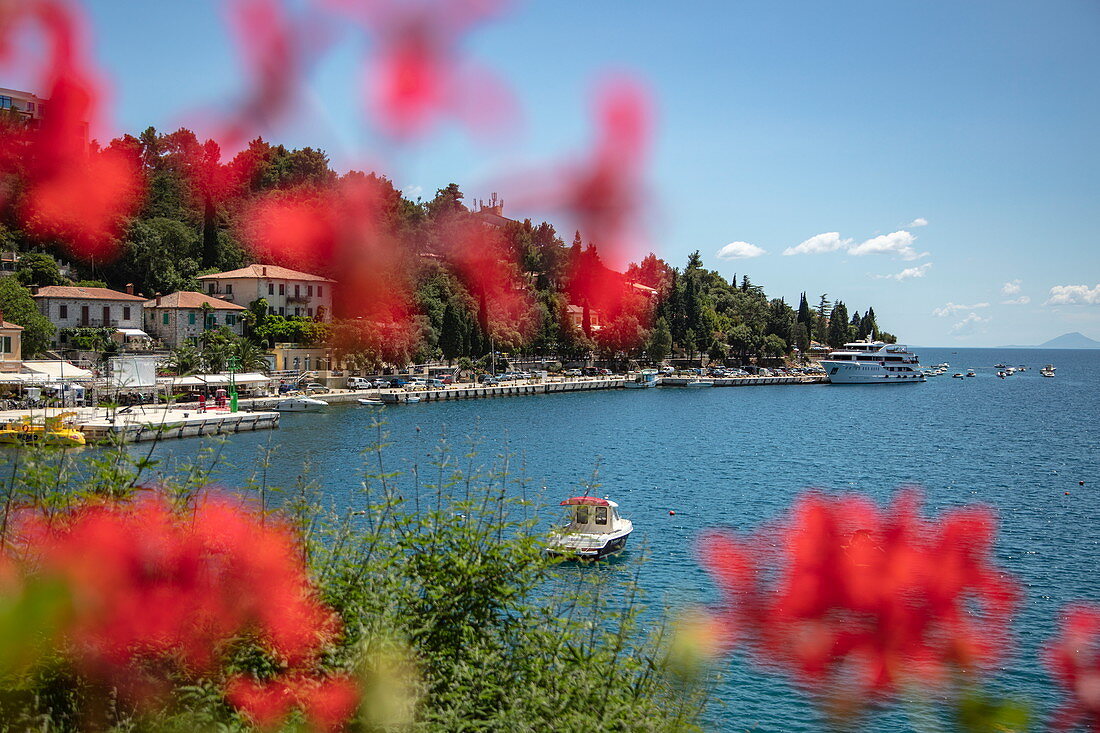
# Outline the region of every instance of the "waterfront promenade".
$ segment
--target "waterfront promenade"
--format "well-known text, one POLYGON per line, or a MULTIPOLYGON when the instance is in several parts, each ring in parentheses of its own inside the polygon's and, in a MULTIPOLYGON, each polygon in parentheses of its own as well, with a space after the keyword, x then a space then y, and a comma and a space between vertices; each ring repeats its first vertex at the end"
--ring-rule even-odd
MULTIPOLYGON (((158 439, 197 437, 278 428, 280 413, 274 408, 286 395, 240 399, 238 412, 210 409, 201 412, 197 402, 179 402, 168 405, 140 405, 121 408, 87 407, 0 411, 0 424, 28 419, 38 420, 65 412, 73 412, 72 423, 86 434, 89 443, 140 442, 158 439)), ((515 380, 493 385, 463 383, 433 388, 408 387, 361 390, 337 390, 314 396, 330 404, 355 403, 362 398, 377 399, 386 405, 408 404, 413 397, 420 402, 427 402, 611 390, 624 388, 629 377, 613 375, 597 377, 562 378, 515 380)), ((708 379, 715 387, 820 384, 826 381, 824 377, 791 376, 746 377, 708 379)), ((666 377, 659 380, 659 386, 667 388, 685 387, 692 378, 666 377)))

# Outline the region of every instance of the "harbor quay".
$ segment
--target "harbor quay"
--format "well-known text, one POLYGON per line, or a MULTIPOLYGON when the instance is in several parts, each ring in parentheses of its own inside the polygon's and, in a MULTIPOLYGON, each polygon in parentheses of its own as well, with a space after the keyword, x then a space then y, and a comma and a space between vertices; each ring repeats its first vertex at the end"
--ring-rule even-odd
MULTIPOLYGON (((0 425, 67 415, 74 426, 83 433, 89 443, 135 442, 219 435, 279 428, 279 404, 286 396, 268 396, 241 399, 236 413, 221 409, 205 409, 197 402, 109 407, 43 408, 0 411, 0 425)), ((318 395, 324 402, 331 404, 356 403, 361 399, 371 399, 393 405, 415 401, 426 402, 623 389, 629 378, 619 375, 600 377, 560 378, 518 380, 492 385, 460 384, 429 388, 394 388, 332 391, 318 395)), ((827 381, 824 377, 799 376, 744 377, 707 379, 715 387, 822 384, 827 381)), ((692 378, 664 377, 657 380, 658 386, 670 388, 691 386, 692 378)))

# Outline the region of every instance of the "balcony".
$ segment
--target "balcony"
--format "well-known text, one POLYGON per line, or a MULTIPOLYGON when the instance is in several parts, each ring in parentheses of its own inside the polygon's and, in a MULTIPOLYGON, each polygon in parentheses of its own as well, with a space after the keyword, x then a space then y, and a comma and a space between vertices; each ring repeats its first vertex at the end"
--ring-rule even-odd
POLYGON ((117 328, 120 322, 116 319, 105 320, 101 318, 88 318, 84 319, 79 319, 76 326, 85 328, 92 327, 104 327, 117 328))
POLYGON ((287 296, 285 301, 289 304, 307 304, 311 301, 311 297, 306 295, 295 295, 291 296, 287 296))

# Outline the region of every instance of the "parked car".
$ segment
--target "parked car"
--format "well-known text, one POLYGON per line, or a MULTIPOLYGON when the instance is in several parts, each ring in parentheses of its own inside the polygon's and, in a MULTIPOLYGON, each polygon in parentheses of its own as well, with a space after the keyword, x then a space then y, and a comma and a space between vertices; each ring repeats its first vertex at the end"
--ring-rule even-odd
POLYGON ((371 389, 376 385, 369 379, 358 377, 349 377, 347 380, 347 387, 350 389, 371 389))
POLYGON ((581 377, 582 373, 580 369, 572 368, 574 369, 567 369, 562 372, 563 375, 567 377, 581 377))
POLYGON ((308 394, 317 394, 330 392, 328 388, 318 383, 307 383, 302 390, 308 394))

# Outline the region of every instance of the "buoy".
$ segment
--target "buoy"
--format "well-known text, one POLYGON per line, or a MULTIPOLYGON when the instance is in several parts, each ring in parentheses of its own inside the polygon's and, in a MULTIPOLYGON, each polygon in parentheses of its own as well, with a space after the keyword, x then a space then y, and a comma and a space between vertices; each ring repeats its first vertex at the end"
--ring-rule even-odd
POLYGON ((1067 491, 1063 493, 1068 496, 1069 494, 1070 496, 1070 492, 1067 491))
POLYGON ((675 511, 670 509, 669 514, 671 516, 675 515, 675 511))
POLYGON ((1080 479, 1079 484, 1080 486, 1084 486, 1085 485, 1085 481, 1081 480, 1080 479))

